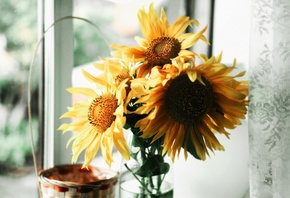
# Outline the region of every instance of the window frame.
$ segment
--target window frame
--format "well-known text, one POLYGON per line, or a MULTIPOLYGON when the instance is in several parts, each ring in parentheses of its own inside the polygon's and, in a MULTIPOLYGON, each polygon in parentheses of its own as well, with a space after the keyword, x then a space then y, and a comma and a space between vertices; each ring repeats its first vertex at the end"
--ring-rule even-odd
POLYGON ((40 138, 39 143, 40 163, 41 169, 47 169, 59 164, 65 164, 70 163, 71 159, 70 150, 66 146, 69 136, 63 134, 56 129, 65 121, 58 118, 66 111, 66 107, 71 106, 71 96, 66 90, 71 84, 71 73, 73 66, 73 24, 71 19, 54 22, 65 16, 72 16, 73 2, 72 0, 61 1, 55 0, 39 0, 39 17, 40 37, 44 36, 40 53, 41 59, 39 64, 40 70, 40 109, 40 121, 39 119, 40 127, 39 126, 40 138))

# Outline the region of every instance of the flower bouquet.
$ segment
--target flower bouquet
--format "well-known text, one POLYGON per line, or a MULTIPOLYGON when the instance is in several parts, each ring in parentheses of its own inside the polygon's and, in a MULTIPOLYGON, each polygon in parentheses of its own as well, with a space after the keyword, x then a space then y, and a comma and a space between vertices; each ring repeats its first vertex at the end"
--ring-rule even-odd
POLYGON ((207 26, 195 33, 184 33, 185 29, 193 25, 199 25, 197 20, 193 20, 186 16, 180 16, 171 26, 168 21, 165 12, 162 8, 160 16, 152 3, 148 10, 140 9, 138 13, 138 17, 143 37, 135 37, 139 46, 124 46, 116 44, 110 45, 113 49, 110 58, 101 58, 94 66, 104 72, 98 76, 83 70, 83 74, 87 80, 93 82, 96 88, 74 87, 67 90, 73 94, 82 94, 88 97, 84 100, 75 102, 61 118, 74 118, 71 123, 62 124, 59 129, 64 132, 71 131, 77 132, 71 137, 68 144, 72 143, 72 162, 76 163, 81 151, 85 153, 84 157, 83 168, 88 167, 100 149, 106 163, 110 166, 113 161, 113 146, 117 149, 125 161, 125 167, 138 183, 138 193, 142 197, 162 197, 163 191, 164 178, 170 169, 170 163, 165 161, 165 157, 169 157, 173 163, 182 151, 186 159, 189 155, 200 160, 205 160, 210 151, 225 150, 216 137, 215 133, 223 134, 228 138, 230 134, 225 130, 235 128, 247 114, 248 81, 239 81, 235 78, 244 76, 245 71, 232 76, 232 72, 236 67, 236 60, 230 67, 222 63, 222 53, 216 56, 209 57, 189 49, 199 41, 210 44, 203 34, 207 30, 207 26), (138 166, 132 167, 128 166, 131 160, 137 161, 138 166), (132 137, 129 143, 126 138, 128 131, 132 137))

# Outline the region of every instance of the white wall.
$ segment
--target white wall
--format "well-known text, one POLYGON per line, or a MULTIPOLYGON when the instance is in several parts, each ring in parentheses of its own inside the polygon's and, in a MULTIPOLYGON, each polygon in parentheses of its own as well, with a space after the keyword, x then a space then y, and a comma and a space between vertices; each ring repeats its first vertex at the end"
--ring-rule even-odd
MULTIPOLYGON (((175 197, 179 198, 183 197, 212 198, 244 198, 248 197, 249 178, 248 165, 248 124, 246 120, 243 125, 230 132, 231 133, 230 140, 222 136, 218 137, 225 148, 225 151, 218 151, 205 161, 200 161, 190 157, 186 162, 182 159, 176 161, 174 165, 175 197)), ((250 21, 250 0, 220 0, 216 2, 215 23, 213 49, 213 56, 223 51, 223 62, 230 65, 236 57, 239 70, 244 70, 248 68, 250 21)))

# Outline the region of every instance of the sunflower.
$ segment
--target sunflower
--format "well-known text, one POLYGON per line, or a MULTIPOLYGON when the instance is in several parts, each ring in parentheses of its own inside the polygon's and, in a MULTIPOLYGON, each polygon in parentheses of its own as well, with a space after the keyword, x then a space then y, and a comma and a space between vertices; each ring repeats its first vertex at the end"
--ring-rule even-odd
MULTIPOLYGON (((117 84, 118 84, 125 80, 127 85, 125 89, 126 89, 126 91, 127 99, 123 106, 127 107, 132 97, 132 94, 130 86, 131 84, 131 80, 135 78, 136 76, 136 69, 138 65, 134 60, 130 60, 124 56, 123 57, 122 59, 115 58, 111 59, 107 58, 102 58, 101 61, 94 64, 95 68, 102 71, 107 70, 109 70, 110 75, 116 80, 113 81, 117 84)), ((108 72, 106 72, 99 76, 99 78, 101 78, 105 79, 108 74, 108 72)), ((125 108, 124 114, 125 113, 127 113, 127 108, 125 108)))
MULTIPOLYGON (((107 69, 108 69, 111 76, 115 79, 115 83, 119 84, 120 83, 124 80, 129 80, 134 78, 135 75, 136 77, 136 65, 135 61, 130 59, 130 60, 123 56, 122 59, 118 59, 114 58, 113 59, 105 58, 101 58, 100 61, 95 63, 94 66, 95 68, 99 70, 104 71, 107 69)), ((108 72, 104 73, 98 78, 106 78, 108 72)))
POLYGON ((181 148, 184 148, 184 154, 187 159, 187 152, 191 153, 197 159, 205 160, 209 154, 208 150, 224 150, 224 148, 219 142, 215 135, 215 131, 229 137, 229 133, 225 129, 232 129, 241 124, 241 119, 245 119, 247 108, 248 85, 247 81, 237 81, 236 78, 244 76, 245 71, 231 77, 230 73, 235 69, 236 61, 229 67, 221 63, 222 57, 222 53, 216 57, 209 58, 204 55, 199 56, 203 63, 195 67, 194 61, 189 61, 185 62, 182 58, 177 58, 173 60, 172 64, 168 64, 163 67, 154 67, 151 72, 150 79, 142 79, 133 80, 131 87, 139 100, 136 102, 143 105, 135 111, 142 114, 148 114, 148 116, 138 121, 135 127, 139 127, 143 133, 142 137, 145 138, 153 137, 153 142, 160 138, 164 138, 163 153, 167 153, 174 160, 176 155, 179 155, 181 148))
POLYGON ((143 9, 140 9, 138 13, 138 18, 140 25, 141 30, 144 38, 138 37, 136 36, 135 38, 139 46, 124 46, 116 44, 112 44, 111 47, 116 50, 112 52, 112 56, 120 58, 124 55, 129 59, 134 58, 138 62, 142 63, 138 69, 138 77, 143 77, 147 75, 150 71, 152 67, 157 66, 162 66, 165 64, 171 63, 171 59, 179 56, 185 58, 190 58, 196 55, 195 53, 187 49, 194 45, 200 38, 207 43, 209 43, 203 34, 206 30, 207 26, 197 33, 183 33, 187 27, 193 24, 197 25, 199 24, 197 20, 192 20, 186 16, 181 16, 170 26, 163 8, 161 10, 161 14, 159 18, 153 4, 151 4, 148 13, 143 9))
MULTIPOLYGON (((95 90, 88 88, 69 88, 68 91, 74 94, 82 94, 88 97, 87 99, 73 103, 73 107, 69 108, 67 112, 62 115, 61 118, 72 118, 73 122, 63 124, 58 128, 64 132, 71 131, 77 132, 70 138, 67 145, 73 142, 72 147, 72 163, 76 162, 81 152, 85 150, 85 157, 83 167, 87 167, 101 148, 101 151, 106 163, 110 166, 113 161, 112 154, 113 144, 121 154, 126 161, 130 158, 130 153, 123 131, 123 127, 126 122, 126 118, 124 115, 124 103, 126 96, 127 79, 117 83, 115 78, 110 72, 109 67, 104 67, 105 69, 104 74, 97 77, 95 77, 85 71, 83 71, 84 76, 90 81, 95 82, 99 89, 102 88, 102 94, 98 94, 95 90)), ((103 64, 110 65, 110 61, 107 61, 103 64)))

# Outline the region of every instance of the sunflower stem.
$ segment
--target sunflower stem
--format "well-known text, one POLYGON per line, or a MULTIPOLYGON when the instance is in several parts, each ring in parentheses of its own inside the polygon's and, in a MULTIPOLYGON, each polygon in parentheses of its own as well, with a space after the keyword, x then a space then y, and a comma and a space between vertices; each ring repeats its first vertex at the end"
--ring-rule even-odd
MULTIPOLYGON (((128 167, 127 163, 126 163, 124 164, 128 171, 130 171, 134 177, 142 186, 143 187, 142 190, 143 191, 144 189, 151 194, 151 192, 147 187, 146 183, 143 181, 141 181, 144 179, 143 177, 142 180, 141 180, 140 180, 136 174, 128 167)), ((144 192, 142 192, 143 193, 144 195, 144 192)))

